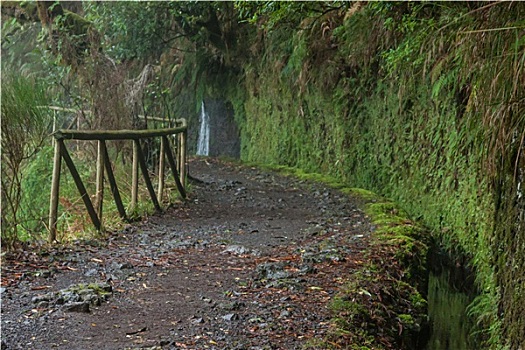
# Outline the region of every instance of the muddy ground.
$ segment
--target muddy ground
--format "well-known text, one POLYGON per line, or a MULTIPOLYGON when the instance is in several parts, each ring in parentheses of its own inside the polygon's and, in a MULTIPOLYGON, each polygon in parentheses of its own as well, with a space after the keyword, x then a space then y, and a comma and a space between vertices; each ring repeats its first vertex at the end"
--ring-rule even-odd
POLYGON ((105 239, 79 242, 72 245, 5 254, 2 263, 2 349, 294 349, 317 348, 318 341, 331 331, 331 314, 328 305, 347 275, 361 264, 371 228, 356 200, 325 187, 272 172, 209 158, 199 158, 190 160, 190 175, 201 181, 192 181, 187 200, 141 222, 130 225, 120 232, 109 233, 105 239))

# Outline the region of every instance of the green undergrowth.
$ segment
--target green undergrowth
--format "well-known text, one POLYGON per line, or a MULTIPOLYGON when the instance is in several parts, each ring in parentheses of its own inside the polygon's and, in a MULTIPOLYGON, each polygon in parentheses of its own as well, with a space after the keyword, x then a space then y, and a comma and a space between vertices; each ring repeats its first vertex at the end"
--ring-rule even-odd
POLYGON ((329 175, 311 172, 307 172, 302 169, 281 165, 264 164, 253 162, 245 162, 245 164, 252 166, 256 166, 263 169, 278 171, 283 174, 295 177, 301 180, 308 181, 320 182, 334 189, 336 189, 347 195, 350 195, 360 200, 371 201, 378 201, 381 197, 373 192, 365 189, 350 187, 344 184, 337 178, 329 175))

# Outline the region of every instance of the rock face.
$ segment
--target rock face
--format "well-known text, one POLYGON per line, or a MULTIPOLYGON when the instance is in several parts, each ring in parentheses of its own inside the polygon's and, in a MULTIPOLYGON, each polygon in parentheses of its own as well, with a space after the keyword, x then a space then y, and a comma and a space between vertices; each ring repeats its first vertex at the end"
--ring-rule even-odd
POLYGON ((204 108, 209 117, 210 128, 209 141, 209 152, 208 156, 225 156, 235 158, 240 158, 240 143, 239 130, 234 119, 234 112, 233 107, 230 102, 220 99, 204 99, 204 108))

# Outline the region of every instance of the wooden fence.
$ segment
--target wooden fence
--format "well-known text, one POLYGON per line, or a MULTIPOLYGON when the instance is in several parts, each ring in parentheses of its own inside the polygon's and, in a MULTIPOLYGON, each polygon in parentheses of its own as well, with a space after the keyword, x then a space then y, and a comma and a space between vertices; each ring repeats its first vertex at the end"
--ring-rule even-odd
POLYGON ((55 143, 54 164, 50 199, 49 228, 50 232, 49 241, 56 242, 61 164, 63 159, 69 169, 93 224, 98 231, 102 229, 102 207, 104 191, 104 179, 105 173, 120 216, 124 221, 128 219, 111 165, 106 146, 106 141, 113 140, 129 140, 133 142, 133 153, 131 199, 131 207, 134 208, 137 203, 138 193, 138 169, 140 168, 149 194, 156 209, 161 210, 158 198, 162 198, 164 190, 164 179, 165 159, 170 168, 178 190, 182 197, 186 197, 185 187, 186 173, 187 124, 185 119, 177 119, 175 125, 178 127, 149 130, 61 130, 54 132, 55 143), (65 145, 65 140, 75 140, 98 141, 97 157, 96 189, 94 205, 65 145), (149 176, 147 165, 140 142, 143 139, 160 137, 158 197, 149 176), (177 135, 178 144, 176 158, 172 153, 168 136, 177 135))

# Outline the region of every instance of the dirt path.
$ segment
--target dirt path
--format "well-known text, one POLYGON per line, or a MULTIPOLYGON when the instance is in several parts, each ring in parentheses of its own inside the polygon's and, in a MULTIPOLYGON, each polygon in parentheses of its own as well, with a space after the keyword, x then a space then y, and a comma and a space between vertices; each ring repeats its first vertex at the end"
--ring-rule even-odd
POLYGON ((188 201, 146 221, 112 234, 103 242, 84 242, 75 246, 54 248, 46 252, 28 252, 4 256, 2 270, 2 349, 290 349, 316 348, 316 341, 329 331, 330 312, 327 305, 343 281, 342 277, 361 263, 361 252, 367 248, 369 224, 352 199, 327 188, 270 172, 212 159, 193 159, 190 164, 191 175, 203 181, 193 183, 188 201))

